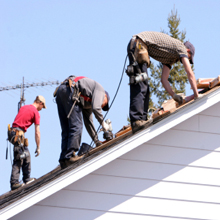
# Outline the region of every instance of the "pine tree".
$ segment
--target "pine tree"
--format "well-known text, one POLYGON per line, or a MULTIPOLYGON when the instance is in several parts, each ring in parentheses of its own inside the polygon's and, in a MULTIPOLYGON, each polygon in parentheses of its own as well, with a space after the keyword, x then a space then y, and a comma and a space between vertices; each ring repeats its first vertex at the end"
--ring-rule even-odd
MULTIPOLYGON (((161 104, 165 101, 163 100, 167 100, 171 98, 164 88, 161 82, 162 69, 163 65, 160 63, 156 66, 152 63, 150 67, 150 73, 151 71, 149 83, 150 87, 151 95, 149 106, 149 109, 152 108, 158 107, 158 105, 161 106, 161 104), (152 93, 158 99, 158 104, 154 104, 152 100, 152 93)), ((185 84, 189 82, 188 81, 187 75, 183 66, 181 63, 182 62, 178 62, 174 64, 173 63, 168 80, 171 85, 172 88, 175 93, 185 93, 185 84)), ((186 32, 184 31, 180 32, 178 28, 180 23, 180 19, 174 6, 174 8, 171 12, 168 17, 168 21, 169 33, 170 34, 166 33, 167 34, 174 38, 178 39, 183 42, 185 38, 186 34, 186 32)), ((161 32, 165 33, 165 30, 161 32)))

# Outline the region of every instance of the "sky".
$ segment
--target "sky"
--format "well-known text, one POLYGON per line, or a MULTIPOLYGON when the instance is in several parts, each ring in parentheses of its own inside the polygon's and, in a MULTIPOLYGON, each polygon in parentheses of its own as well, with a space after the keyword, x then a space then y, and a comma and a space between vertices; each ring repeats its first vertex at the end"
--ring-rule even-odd
MULTIPOLYGON (((112 101, 117 89, 122 75, 126 54, 127 45, 132 36, 143 31, 169 31, 167 18, 175 6, 181 21, 179 31, 186 30, 186 39, 195 45, 194 70, 196 79, 203 78, 217 77, 219 73, 217 68, 220 48, 220 30, 219 26, 220 16, 220 0, 187 0, 183 1, 173 0, 157 0, 153 1, 143 0, 132 1, 128 0, 101 0, 79 0, 31 0, 0 0, 0 87, 20 85, 24 76, 25 83, 35 83, 57 81, 62 81, 70 75, 86 76, 100 83, 109 94, 112 101)), ((61 150, 61 129, 55 101, 53 95, 56 86, 42 86, 31 88, 26 88, 24 94, 26 100, 24 104, 32 104, 37 95, 44 95, 47 108, 40 111, 41 119, 40 125, 41 137, 41 154, 37 157, 33 156, 36 148, 33 124, 25 134, 28 139, 32 165, 31 177, 38 178, 56 168, 61 150)), ((13 158, 13 145, 9 151, 8 161, 6 160, 7 132, 7 124, 12 124, 17 113, 20 96, 20 89, 0 91, 1 110, 0 119, 0 139, 1 143, 0 164, 0 173, 1 179, 0 196, 10 190, 11 161, 10 154, 13 158)), ((128 124, 127 119, 129 112, 129 95, 128 76, 124 73, 120 88, 113 104, 107 116, 112 121, 113 133, 119 131, 123 126, 128 124)), ((91 140, 84 126, 82 138, 82 142, 91 144, 91 140)), ((190 95, 193 93, 188 84, 187 86, 186 95, 190 95)), ((97 129, 99 125, 94 116, 94 124, 97 129)), ((102 131, 98 138, 103 141, 102 131)), ((157 65, 157 60, 152 62, 157 65)))

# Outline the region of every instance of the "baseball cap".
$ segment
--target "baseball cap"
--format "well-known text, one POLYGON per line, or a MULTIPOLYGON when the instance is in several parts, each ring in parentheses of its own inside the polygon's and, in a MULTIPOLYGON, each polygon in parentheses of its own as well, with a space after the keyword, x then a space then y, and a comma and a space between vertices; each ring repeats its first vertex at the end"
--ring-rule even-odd
POLYGON ((108 111, 109 109, 109 103, 110 97, 107 91, 105 91, 105 93, 107 96, 108 103, 101 109, 104 111, 108 111))
POLYGON ((183 44, 189 49, 190 49, 191 54, 191 58, 190 63, 193 64, 194 64, 194 59, 195 51, 195 47, 192 45, 194 44, 192 44, 188 41, 187 41, 183 44))
POLYGON ((43 103, 43 108, 47 109, 46 108, 45 98, 43 96, 39 95, 35 98, 37 99, 41 102, 43 103))

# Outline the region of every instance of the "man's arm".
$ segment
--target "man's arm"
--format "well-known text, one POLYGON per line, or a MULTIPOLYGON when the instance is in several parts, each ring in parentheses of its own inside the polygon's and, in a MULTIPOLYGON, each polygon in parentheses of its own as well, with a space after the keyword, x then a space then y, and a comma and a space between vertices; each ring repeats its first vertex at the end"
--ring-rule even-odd
POLYGON ((173 97, 175 93, 173 91, 169 83, 168 78, 170 73, 170 69, 165 65, 163 65, 161 80, 161 82, 166 91, 173 97))
POLYGON ((83 109, 83 118, 84 124, 86 128, 86 129, 90 136, 92 140, 96 141, 98 138, 97 133, 96 135, 96 130, 93 122, 92 109, 83 109))
POLYGON ((197 88, 196 79, 193 72, 188 58, 184 57, 182 57, 181 60, 184 66, 186 73, 187 71, 187 76, 189 80, 191 87, 193 90, 194 94, 194 98, 198 98, 198 92, 197 88))
POLYGON ((35 140, 37 147, 35 153, 36 153, 35 157, 39 156, 40 152, 40 125, 35 125, 35 140))

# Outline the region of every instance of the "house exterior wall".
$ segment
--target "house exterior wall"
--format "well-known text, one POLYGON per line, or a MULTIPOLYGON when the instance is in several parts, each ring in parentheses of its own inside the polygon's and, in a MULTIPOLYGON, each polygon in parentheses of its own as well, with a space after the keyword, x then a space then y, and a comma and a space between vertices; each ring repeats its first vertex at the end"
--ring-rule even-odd
POLYGON ((220 119, 220 104, 218 103, 208 109, 176 126, 119 158, 65 188, 15 216, 11 219, 21 220, 28 219, 51 219, 58 220, 66 218, 73 219, 115 219, 138 220, 146 219, 150 220, 197 219, 203 220, 208 219, 220 219, 220 119))

